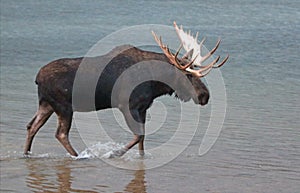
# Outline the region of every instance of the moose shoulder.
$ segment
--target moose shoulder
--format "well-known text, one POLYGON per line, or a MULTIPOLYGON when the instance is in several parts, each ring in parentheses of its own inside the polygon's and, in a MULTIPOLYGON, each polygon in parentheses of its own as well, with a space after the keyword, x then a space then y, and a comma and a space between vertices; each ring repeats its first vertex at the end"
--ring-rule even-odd
POLYGON ((121 156, 136 144, 139 144, 140 155, 144 155, 144 144, 145 122, 146 112, 156 98, 163 95, 171 95, 173 94, 183 101, 187 101, 191 99, 196 103, 202 105, 208 104, 209 96, 209 92, 205 85, 201 82, 200 77, 205 76, 212 68, 222 66, 228 58, 227 56, 220 64, 216 64, 219 58, 207 65, 196 69, 194 64, 195 60, 187 57, 178 58, 179 51, 174 55, 162 42, 154 33, 155 39, 163 51, 163 53, 148 52, 132 46, 121 46, 114 49, 107 54, 99 57, 79 58, 69 58, 59 59, 52 62, 41 68, 36 77, 36 83, 38 87, 38 92, 39 106, 37 112, 27 126, 27 136, 24 153, 26 155, 30 152, 34 136, 54 112, 58 118, 58 127, 55 136, 59 141, 71 155, 77 156, 77 152, 73 148, 69 141, 68 135, 71 127, 72 117, 74 111, 87 111, 100 110, 108 108, 118 108, 123 114, 127 124, 135 136, 124 148, 114 152, 113 156, 121 156), (134 87, 129 94, 129 100, 127 100, 128 94, 124 94, 135 80, 143 76, 143 74, 152 74, 155 78, 142 82, 134 87), (74 90, 74 82, 78 72, 82 64, 87 64, 83 70, 86 79, 84 83, 74 90), (85 87, 89 87, 89 79, 95 79, 96 78, 95 85, 92 102, 86 102, 88 93, 84 92, 85 87), (176 84, 180 91, 162 81, 157 81, 156 78, 167 77, 176 84), (125 78, 123 78, 119 87, 115 87, 120 78, 129 69, 134 69, 130 75, 125 78), (152 65, 155 61, 164 64, 169 64, 168 68, 164 68, 160 69, 159 65, 152 65), (141 69, 135 68, 141 62, 150 68, 141 69), (112 98, 113 92, 117 93, 115 98, 112 98), (186 81, 182 81, 181 77, 185 77, 186 81), (186 85, 192 85, 192 89, 186 85), (80 87, 83 89, 81 93, 80 87))

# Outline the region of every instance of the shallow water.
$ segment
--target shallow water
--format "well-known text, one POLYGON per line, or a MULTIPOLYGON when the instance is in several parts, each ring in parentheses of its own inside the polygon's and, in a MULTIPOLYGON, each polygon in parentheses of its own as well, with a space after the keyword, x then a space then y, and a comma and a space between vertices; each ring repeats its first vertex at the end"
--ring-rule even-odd
MULTIPOLYGON (((80 1, 59 1, 43 2, 31 0, 26 2, 14 1, 1 1, 1 135, 0 148, 1 180, 1 192, 193 192, 298 192, 300 177, 300 77, 299 56, 300 30, 298 2, 290 0, 286 1, 224 1, 214 4, 207 2, 190 1, 142 2, 106 2, 90 1, 84 4, 80 1), (127 142, 132 137, 112 117, 112 111, 106 110, 97 114, 108 133, 116 142, 102 141, 96 128, 89 124, 89 119, 78 113, 77 115, 87 122, 87 134, 93 139, 88 143, 84 142, 76 125, 74 123, 70 135, 72 143, 80 153, 87 155, 87 159, 75 159, 69 156, 55 138, 56 118, 52 117, 35 138, 32 157, 27 159, 22 157, 26 132, 26 125, 35 113, 37 106, 37 96, 34 82, 35 76, 40 67, 57 58, 83 56, 98 40, 111 33, 122 28, 140 24, 158 24, 171 25, 174 20, 192 30, 207 36, 207 47, 212 47, 218 36, 223 40, 219 49, 222 56, 230 52, 230 61, 221 69, 226 88, 227 104, 225 121, 217 142, 207 154, 199 157, 198 150, 209 121, 211 105, 201 108, 201 120, 199 125, 193 121, 186 123, 186 128, 199 127, 187 148, 172 161, 159 167, 146 170, 148 162, 154 161, 164 157, 173 157, 172 153, 150 154, 147 150, 160 145, 169 140, 178 122, 179 101, 171 98, 162 98, 158 100, 165 104, 168 113, 161 129, 146 136, 146 159, 140 159, 135 149, 122 158, 113 160, 117 164, 135 165, 138 170, 126 170, 110 165, 106 159, 100 159, 87 153, 89 148, 94 153, 101 155, 127 142)), ((159 122, 164 115, 154 109, 148 121, 159 122)))

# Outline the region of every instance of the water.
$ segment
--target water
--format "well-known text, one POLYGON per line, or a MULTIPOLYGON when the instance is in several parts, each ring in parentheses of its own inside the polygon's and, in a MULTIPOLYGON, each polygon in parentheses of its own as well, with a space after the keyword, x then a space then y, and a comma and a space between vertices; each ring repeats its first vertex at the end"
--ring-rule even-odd
MULTIPOLYGON (((300 23, 299 3, 293 0, 283 1, 263 1, 253 0, 245 2, 240 0, 215 3, 192 1, 153 1, 125 2, 89 1, 85 4, 81 1, 59 1, 43 2, 31 0, 26 2, 16 1, 1 1, 1 148, 0 152, 1 176, 1 192, 186 192, 298 192, 300 187, 300 98, 300 69, 299 65, 300 23), (54 137, 56 125, 55 115, 41 130, 34 141, 32 159, 22 159, 26 130, 25 126, 34 114, 37 107, 36 87, 34 83, 35 76, 40 67, 54 59, 64 57, 75 57, 84 55, 98 40, 111 33, 122 28, 140 24, 158 24, 171 25, 174 20, 193 31, 199 31, 207 37, 207 46, 212 47, 214 40, 220 36, 222 41, 219 54, 230 53, 230 61, 221 69, 227 92, 227 110, 225 122, 221 133, 216 143, 210 151, 202 157, 198 156, 198 149, 204 134, 203 128, 207 128, 210 106, 201 109, 202 121, 188 148, 171 162, 155 169, 144 170, 146 161, 140 160, 136 155, 135 150, 119 161, 134 164, 141 169, 135 171, 119 169, 108 164, 100 159, 92 158, 75 160, 68 155, 54 137)), ((78 151, 84 154, 90 148, 102 154, 128 141, 131 136, 125 132, 111 118, 111 111, 104 111, 99 114, 105 127, 111 128, 110 135, 118 142, 114 145, 100 139, 97 143, 84 144, 74 124, 70 134, 71 141, 78 151)), ((146 148, 154 147, 168 140, 169 136, 173 134, 172 127, 177 124, 178 101, 164 99, 171 110, 163 129, 156 132, 146 138, 146 148)), ((148 154, 145 159, 156 160, 155 156, 148 154)), ((154 118, 160 116, 159 112, 153 112, 154 118)), ((167 152, 160 156, 169 156, 167 152)))

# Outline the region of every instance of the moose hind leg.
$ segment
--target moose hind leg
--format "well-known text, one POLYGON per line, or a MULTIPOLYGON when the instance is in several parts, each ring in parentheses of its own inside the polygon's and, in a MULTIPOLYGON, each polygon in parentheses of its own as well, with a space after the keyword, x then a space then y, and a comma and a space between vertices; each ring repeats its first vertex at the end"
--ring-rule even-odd
POLYGON ((74 149, 71 144, 69 140, 69 133, 71 126, 72 119, 73 113, 71 112, 69 113, 65 113, 62 115, 58 115, 58 126, 57 130, 56 135, 55 135, 58 140, 64 147, 68 152, 70 155, 74 156, 78 156, 77 152, 74 149))
POLYGON ((24 152, 24 155, 28 155, 29 151, 30 152, 34 136, 35 136, 38 131, 45 123, 49 118, 52 115, 53 111, 52 107, 47 103, 45 102, 41 102, 39 106, 38 110, 32 120, 28 123, 27 128, 27 135, 24 152))

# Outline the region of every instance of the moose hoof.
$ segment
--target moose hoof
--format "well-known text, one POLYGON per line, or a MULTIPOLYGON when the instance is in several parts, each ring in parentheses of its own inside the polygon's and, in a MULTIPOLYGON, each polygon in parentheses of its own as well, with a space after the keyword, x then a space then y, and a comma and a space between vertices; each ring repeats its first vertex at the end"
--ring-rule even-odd
POLYGON ((143 156, 144 158, 145 154, 144 150, 139 150, 139 153, 142 158, 143 156))
POLYGON ((30 158, 30 157, 32 154, 32 152, 28 151, 23 154, 23 158, 30 158))
POLYGON ((115 150, 111 151, 109 156, 107 157, 110 158, 115 158, 120 157, 126 153, 127 151, 127 149, 125 148, 121 148, 123 149, 115 150))
POLYGON ((120 157, 126 153, 127 151, 127 149, 123 148, 122 149, 116 150, 114 150, 112 155, 116 157, 120 157))

